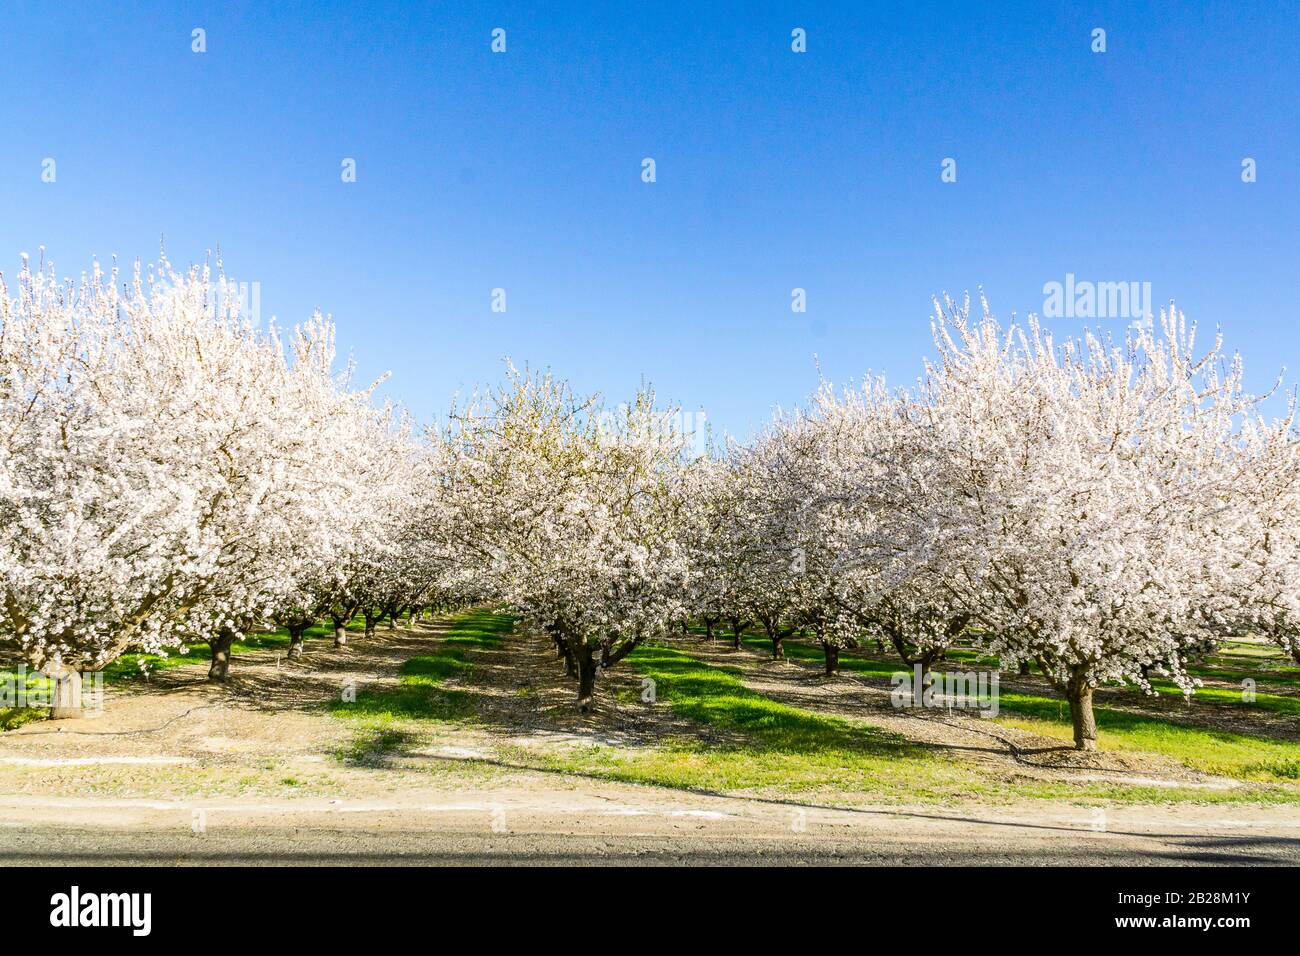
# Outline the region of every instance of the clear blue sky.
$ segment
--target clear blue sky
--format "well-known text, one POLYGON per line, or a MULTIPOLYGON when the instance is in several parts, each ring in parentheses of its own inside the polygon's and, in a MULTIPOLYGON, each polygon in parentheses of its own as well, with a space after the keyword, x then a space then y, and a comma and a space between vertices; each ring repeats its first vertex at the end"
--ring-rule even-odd
POLYGON ((333 314, 364 375, 392 370, 388 391, 426 418, 444 409, 454 393, 500 376, 502 356, 554 367, 581 387, 623 398, 645 377, 666 395, 740 435, 816 385, 815 357, 836 381, 878 370, 899 384, 913 378, 929 345, 929 295, 984 287, 1000 315, 1041 310, 1046 281, 1150 281, 1157 302, 1173 298, 1202 326, 1222 325, 1261 388, 1284 366, 1300 373, 1300 318, 1294 306, 1300 257, 1300 9, 1296 3, 923 3, 374 3, 40 4, 0 2, 0 268, 12 276, 20 253, 44 244, 62 273, 78 274, 94 255, 154 259, 163 235, 172 261, 188 264, 219 244, 232 277, 261 283, 262 314, 298 322, 317 306, 333 314), (807 314, 790 312, 791 288, 807 289, 807 314), (807 30, 808 53, 790 52, 792 28, 807 30), (356 158, 358 182, 340 182, 342 158, 356 158), (507 53, 490 52, 492 28, 507 30, 507 53), (492 288, 507 289, 507 313, 490 311, 492 288), (940 182, 943 158, 957 159, 957 183, 940 182), (1092 28, 1106 29, 1107 53, 1090 51, 1092 28), (1242 158, 1256 159, 1258 182, 1241 182, 1242 158), (190 52, 193 28, 206 29, 207 53, 190 52), (655 158, 658 182, 641 182, 641 160, 655 158), (44 158, 56 159, 57 182, 40 181, 44 158))

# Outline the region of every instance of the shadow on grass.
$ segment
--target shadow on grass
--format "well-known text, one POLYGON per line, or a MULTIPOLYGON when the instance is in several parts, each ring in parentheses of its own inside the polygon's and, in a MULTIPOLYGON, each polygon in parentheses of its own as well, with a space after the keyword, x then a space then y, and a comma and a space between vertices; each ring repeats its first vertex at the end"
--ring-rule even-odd
POLYGON ((329 704, 329 711, 337 716, 385 720, 398 719, 415 719, 449 721, 470 719, 477 714, 476 693, 442 686, 447 680, 466 677, 474 666, 466 657, 468 651, 495 648, 514 624, 510 617, 486 612, 473 612, 455 621, 436 653, 411 657, 400 666, 397 686, 376 688, 359 692, 354 701, 336 700, 329 704))
MULTIPOLYGON (((1131 689, 1114 697, 1102 697, 1093 709, 1103 745, 1133 751, 1147 750, 1165 754, 1196 770, 1245 780, 1288 781, 1300 779, 1300 746, 1294 740, 1206 725, 1218 714, 1238 712, 1238 708, 1251 707, 1285 717, 1300 713, 1300 702, 1291 697, 1258 693, 1253 704, 1243 704, 1238 694, 1219 688, 1202 688, 1191 705, 1200 709, 1193 713, 1148 713, 1105 706, 1100 700, 1121 701, 1124 693, 1137 694, 1131 689)), ((1028 728, 1047 736, 1068 737, 1071 726, 1067 702, 1062 698, 1001 687, 998 705, 1006 718, 1025 718, 1036 723, 1028 728)), ((841 654, 840 669, 873 678, 885 679, 905 668, 897 661, 875 657, 862 650, 841 654)), ((787 657, 798 661, 821 662, 821 648, 788 639, 784 646, 787 657)), ((745 647, 770 653, 770 642, 764 636, 749 634, 742 638, 745 647)), ((1166 682, 1157 682, 1156 686, 1175 695, 1181 705, 1181 692, 1166 682)), ((938 664, 936 671, 952 670, 951 665, 938 664)))
POLYGON ((387 765, 391 757, 404 751, 416 742, 416 736, 406 731, 378 726, 367 728, 356 735, 347 748, 336 754, 343 762, 354 766, 373 767, 381 767, 387 765))
POLYGON ((837 751, 892 758, 914 758, 926 755, 927 749, 893 733, 784 704, 747 689, 732 669, 710 666, 682 652, 659 646, 642 646, 629 657, 637 668, 655 681, 656 694, 669 704, 675 714, 698 723, 745 735, 748 745, 778 753, 811 754, 837 751))

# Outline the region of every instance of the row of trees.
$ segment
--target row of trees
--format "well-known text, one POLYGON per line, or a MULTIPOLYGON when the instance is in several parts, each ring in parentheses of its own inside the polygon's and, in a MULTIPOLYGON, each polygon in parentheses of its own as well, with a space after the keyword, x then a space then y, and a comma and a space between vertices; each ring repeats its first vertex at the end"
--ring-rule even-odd
POLYGON ((798 627, 821 639, 831 671, 839 649, 867 635, 891 642, 905 661, 927 670, 959 637, 1022 672, 1033 661, 1070 704, 1077 747, 1095 747, 1092 693, 1104 681, 1134 682, 1150 692, 1149 672, 1157 669, 1190 694, 1186 660, 1226 636, 1265 633, 1300 660, 1300 456, 1293 403, 1285 420, 1267 421, 1243 387, 1241 361, 1224 357, 1220 341, 1198 354, 1193 329, 1172 309, 1154 326, 1134 328, 1121 344, 1093 336, 1058 344, 1032 320, 1027 329, 1003 328, 987 309, 972 321, 968 302, 936 304, 936 358, 912 390, 890 392, 878 381, 839 395, 823 386, 806 409, 778 418, 757 441, 710 465, 697 539, 715 574, 697 582, 696 613, 738 607, 765 627, 779 658, 782 638, 798 627))
POLYGON ((1267 420, 1218 341, 1198 353, 1194 330, 1173 310, 1118 343, 1094 336, 1058 343, 1035 323, 1018 329, 950 301, 935 306, 935 355, 913 387, 893 390, 877 379, 840 392, 824 384, 803 408, 780 414, 751 442, 728 442, 697 455, 677 409, 661 407, 648 389, 615 408, 547 373, 510 367, 505 383, 454 409, 446 431, 423 430, 336 368, 333 325, 319 314, 288 334, 250 322, 205 267, 177 273, 165 262, 120 286, 116 272, 57 282, 53 271, 21 269, 13 295, 0 281, 0 643, 51 674, 102 666, 129 649, 163 653, 202 640, 213 647, 212 678, 225 679, 231 641, 253 627, 287 627, 295 656, 311 623, 332 620, 340 644, 354 614, 373 624, 408 609, 475 598, 502 602, 551 641, 588 707, 600 673, 646 640, 666 637, 692 618, 706 629, 762 627, 778 659, 789 634, 809 633, 825 647, 827 673, 835 673, 840 650, 868 638, 892 645, 906 663, 928 669, 958 640, 970 642, 1012 670, 1036 666, 1070 702, 1078 747, 1094 747, 1093 688, 1112 680, 1150 687, 1149 673, 1164 673, 1190 694, 1187 658, 1229 635, 1263 633, 1300 659, 1300 457, 1294 402, 1282 420, 1267 420))
POLYGON ((689 616, 706 628, 762 626, 780 659, 783 640, 797 631, 819 639, 834 674, 840 649, 870 638, 891 644, 906 663, 926 670, 960 639, 1022 673, 1035 666, 1070 703, 1077 747, 1094 748, 1093 689, 1106 682, 1130 682, 1152 693, 1150 674, 1164 674, 1190 695, 1189 658, 1229 636, 1264 633, 1300 660, 1300 455, 1294 402, 1280 421, 1263 417, 1259 398, 1244 392, 1240 360, 1225 356, 1219 340, 1198 353, 1195 332, 1174 309, 1116 342, 1092 335, 1059 343, 1037 325, 1004 328, 987 309, 973 319, 968 301, 935 303, 935 357, 912 389, 892 390, 876 379, 840 393, 825 384, 799 411, 778 415, 758 437, 691 459, 676 409, 658 409, 648 392, 614 412, 547 375, 519 372, 460 416, 447 474, 463 523, 463 554, 496 593, 553 638, 588 703, 599 667, 613 665, 645 639, 670 635, 689 616))
POLYGON ((292 634, 291 656, 300 655, 303 631, 315 620, 333 618, 338 644, 347 640, 342 625, 363 610, 369 623, 378 615, 445 600, 460 574, 426 529, 438 527, 436 467, 403 416, 351 385, 351 368, 335 369, 334 326, 319 314, 287 333, 259 327, 240 311, 241 301, 206 267, 176 273, 166 262, 146 271, 137 264, 128 282, 98 268, 75 283, 24 263, 13 291, 0 281, 0 642, 34 667, 57 677, 103 666, 128 651, 167 653, 201 641, 212 645, 211 677, 226 679, 231 642, 252 628, 280 623, 292 634))

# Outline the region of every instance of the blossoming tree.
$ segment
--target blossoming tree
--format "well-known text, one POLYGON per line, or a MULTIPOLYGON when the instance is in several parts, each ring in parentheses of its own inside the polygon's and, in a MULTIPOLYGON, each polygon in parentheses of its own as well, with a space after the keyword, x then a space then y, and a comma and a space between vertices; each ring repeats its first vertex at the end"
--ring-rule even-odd
POLYGON ((481 397, 459 416, 460 430, 453 448, 451 482, 468 529, 461 542, 485 569, 494 591, 529 622, 550 634, 578 680, 578 701, 583 710, 591 705, 598 668, 613 666, 646 639, 663 635, 684 615, 687 566, 676 536, 680 488, 675 473, 684 451, 683 435, 662 425, 664 418, 648 391, 617 410, 606 410, 595 397, 577 397, 566 383, 546 374, 510 369, 508 384, 481 397))

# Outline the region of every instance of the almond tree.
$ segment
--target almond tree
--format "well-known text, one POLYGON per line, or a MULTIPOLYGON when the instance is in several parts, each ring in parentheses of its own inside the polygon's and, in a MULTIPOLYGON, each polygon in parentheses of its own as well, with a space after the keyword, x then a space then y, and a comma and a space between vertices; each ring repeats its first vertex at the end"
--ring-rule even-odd
POLYGON ((1270 423, 1258 415, 1244 417, 1230 506, 1219 512, 1217 527, 1220 581, 1217 592, 1230 603, 1224 614, 1237 622, 1239 633, 1262 633, 1300 663, 1300 435, 1297 431, 1297 402, 1293 395, 1286 417, 1270 423))
POLYGON ((1027 330, 1002 328, 985 305, 982 320, 970 321, 968 300, 962 307, 936 305, 935 337, 941 360, 929 366, 919 394, 926 414, 917 420, 918 438, 930 447, 923 467, 913 471, 917 497, 927 505, 915 524, 917 567, 929 589, 978 624, 981 644, 1007 664, 1032 659, 1070 704, 1076 747, 1096 749, 1093 688, 1106 681, 1134 681, 1149 692, 1148 667, 1163 666, 1186 694, 1197 682, 1186 673, 1185 655, 1213 640, 1231 623, 1216 588, 1221 554, 1214 532, 1217 512, 1232 493, 1232 455, 1225 443, 1234 418, 1254 402, 1241 393, 1239 362, 1219 369, 1220 345, 1196 354, 1194 332, 1177 312, 1162 313, 1160 325, 1133 328, 1121 346, 1092 335, 1057 346, 1032 318, 1027 330))
POLYGON ((326 616, 335 619, 335 646, 346 645, 346 625, 356 610, 341 618, 341 608, 361 602, 356 595, 374 562, 387 560, 395 544, 392 539, 396 520, 405 520, 411 487, 407 469, 417 452, 407 429, 395 428, 392 407, 373 408, 368 400, 371 390, 352 392, 347 388, 351 375, 351 365, 336 381, 340 399, 321 434, 328 434, 328 445, 317 450, 322 469, 333 472, 346 486, 345 507, 334 509, 312 535, 295 543, 292 559, 297 566, 292 590, 283 596, 271 619, 289 632, 290 640, 288 655, 291 659, 303 656, 305 630, 326 616))
POLYGON ((680 539, 690 571, 686 600, 689 612, 704 624, 706 640, 713 641, 716 627, 726 619, 731 623, 734 643, 738 648, 742 630, 739 555, 728 545, 736 516, 734 488, 730 463, 724 458, 710 454, 701 457, 681 471, 682 505, 680 539))
POLYGON ((629 405, 606 410, 596 397, 576 397, 567 384, 550 376, 511 368, 507 385, 484 395, 459 416, 450 479, 466 531, 460 538, 468 560, 478 560, 495 593, 528 622, 550 634, 578 680, 578 703, 584 711, 591 705, 598 668, 613 666, 644 640, 664 636, 685 613, 686 561, 678 544, 676 519, 682 491, 675 475, 685 449, 681 434, 663 426, 651 393, 644 391, 629 405))
POLYGON ((833 555, 834 599, 842 613, 871 638, 888 640, 907 667, 920 666, 923 678, 964 632, 970 615, 946 604, 927 578, 934 570, 917 549, 919 523, 930 505, 924 486, 928 465, 924 443, 918 440, 916 422, 925 410, 905 391, 890 391, 881 379, 869 379, 860 386, 836 394, 827 383, 816 394, 809 413, 817 438, 805 460, 791 472, 804 488, 797 493, 814 502, 825 529, 822 535, 833 555))
POLYGON ((787 415, 779 415, 755 446, 747 464, 751 477, 757 478, 750 489, 750 527, 758 531, 753 544, 766 547, 767 554, 759 553, 755 570, 762 577, 762 590, 751 596, 751 605, 773 641, 773 657, 782 658, 782 639, 796 630, 810 631, 823 648, 826 675, 838 673, 839 650, 857 646, 862 627, 845 612, 843 554, 846 547, 847 514, 850 502, 838 490, 840 459, 833 422, 810 411, 799 410, 787 415), (786 605, 778 615, 771 608, 779 601, 786 605))
POLYGON ((328 368, 333 359, 333 326, 319 315, 294 332, 287 349, 275 327, 260 332, 204 266, 177 274, 165 261, 146 271, 137 264, 130 282, 118 287, 118 273, 95 269, 78 282, 57 280, 52 269, 33 273, 24 262, 13 297, 0 280, 0 640, 37 668, 56 675, 103 666, 128 650, 162 653, 196 640, 213 645, 212 677, 225 678, 231 642, 254 623, 265 621, 296 589, 300 576, 317 573, 332 519, 349 511, 355 486, 346 465, 318 461, 318 449, 331 445, 339 422, 364 399, 342 391, 328 368))
POLYGON ((415 428, 409 416, 388 405, 373 411, 363 428, 356 452, 360 486, 364 489, 363 521, 351 514, 352 530, 345 524, 336 530, 339 549, 335 566, 336 581, 328 608, 334 625, 336 647, 347 644, 346 625, 359 610, 365 617, 365 637, 373 637, 377 622, 387 615, 394 627, 396 618, 416 598, 418 574, 412 560, 424 536, 417 524, 420 515, 418 498, 429 479, 424 468, 428 451, 414 439, 415 428))
POLYGON ((723 527, 720 543, 733 563, 732 589, 745 616, 760 623, 771 643, 773 660, 784 660, 784 640, 799 630, 794 614, 801 595, 799 576, 805 572, 806 558, 795 533, 796 515, 790 513, 789 490, 783 482, 782 434, 780 421, 771 424, 747 446, 732 446, 725 488, 730 519, 723 527))
POLYGON ((740 649, 742 633, 751 625, 747 588, 753 582, 749 564, 755 559, 747 550, 747 538, 743 524, 746 506, 737 461, 744 450, 733 441, 724 450, 700 458, 683 472, 684 498, 681 535, 690 568, 689 601, 691 611, 704 622, 709 639, 718 623, 725 622, 731 631, 733 648, 740 649))

